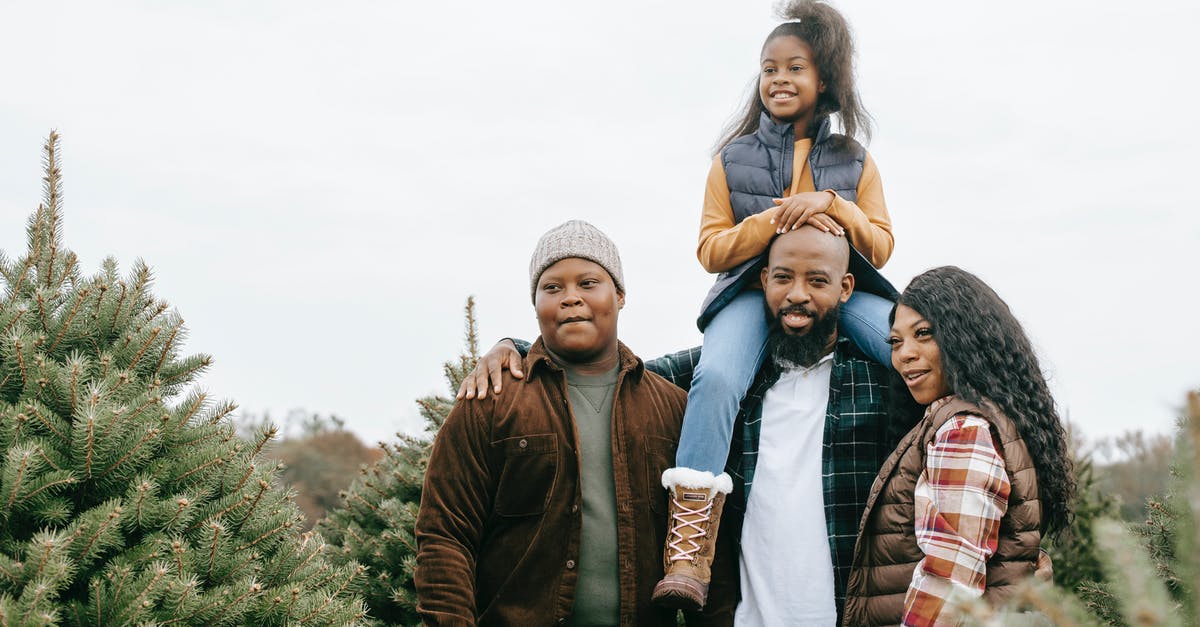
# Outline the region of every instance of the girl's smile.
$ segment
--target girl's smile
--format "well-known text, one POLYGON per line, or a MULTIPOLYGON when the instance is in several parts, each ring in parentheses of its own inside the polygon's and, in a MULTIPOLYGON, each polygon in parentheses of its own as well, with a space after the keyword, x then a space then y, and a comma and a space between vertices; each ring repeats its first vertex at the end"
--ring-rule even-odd
POLYGON ((819 95, 825 90, 814 61, 814 53, 808 44, 795 36, 785 35, 773 38, 764 45, 760 69, 759 91, 764 107, 776 122, 794 122, 806 129, 813 119, 819 95))

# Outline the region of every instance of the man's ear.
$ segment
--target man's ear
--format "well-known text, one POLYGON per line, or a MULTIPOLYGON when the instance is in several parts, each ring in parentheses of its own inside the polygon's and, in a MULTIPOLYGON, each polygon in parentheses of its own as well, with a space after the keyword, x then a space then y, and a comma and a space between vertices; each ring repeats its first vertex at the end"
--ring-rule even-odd
POLYGON ((843 275, 841 283, 842 291, 841 295, 839 299, 841 303, 847 302, 853 293, 855 285, 855 277, 849 273, 843 275))
POLYGON ((768 277, 769 272, 767 267, 764 267, 760 273, 760 284, 764 291, 767 287, 768 277))
POLYGON ((618 310, 622 309, 625 305, 625 297, 624 293, 618 292, 617 297, 618 310))

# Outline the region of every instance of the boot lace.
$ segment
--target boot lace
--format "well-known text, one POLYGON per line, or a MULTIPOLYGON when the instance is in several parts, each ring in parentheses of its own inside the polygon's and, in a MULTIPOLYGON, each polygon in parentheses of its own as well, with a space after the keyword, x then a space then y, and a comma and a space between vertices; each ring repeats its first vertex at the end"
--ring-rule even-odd
POLYGON ((710 520, 710 513, 714 503, 710 498, 704 505, 693 509, 676 499, 672 499, 677 511, 672 516, 675 522, 670 531, 674 538, 667 543, 672 552, 669 560, 673 562, 683 560, 694 561, 695 554, 701 550, 702 545, 695 541, 706 536, 708 531, 700 525, 710 520), (685 535, 685 530, 689 528, 694 532, 690 535, 685 535), (690 548, 683 548, 684 543, 690 544, 690 548), (688 517, 695 517, 691 521, 688 517))

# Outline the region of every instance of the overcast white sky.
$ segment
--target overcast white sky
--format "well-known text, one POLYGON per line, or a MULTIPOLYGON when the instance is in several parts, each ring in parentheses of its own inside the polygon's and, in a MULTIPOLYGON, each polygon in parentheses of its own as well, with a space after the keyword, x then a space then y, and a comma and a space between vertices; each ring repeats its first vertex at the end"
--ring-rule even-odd
MULTIPOLYGON (((694 259, 700 204, 712 143, 741 102, 764 36, 776 24, 770 2, 714 0, 574 2, 514 0, 507 2, 5 2, 0 11, 0 248, 10 255, 24 251, 24 225, 40 196, 39 148, 51 127, 63 134, 67 240, 90 273, 110 254, 126 269, 141 256, 157 271, 157 293, 178 308, 190 326, 189 350, 216 356, 204 387, 253 411, 282 416, 291 408, 338 414, 370 441, 419 427, 414 398, 444 389, 439 365, 461 349, 463 303, 474 293, 486 343, 503 335, 536 336, 527 280, 528 256, 542 231, 569 218, 585 218, 607 231, 621 248, 629 294, 621 322, 622 339, 645 358, 697 344, 694 316, 711 281, 694 259)), ((1195 180, 1199 102, 1192 43, 1200 14, 1195 1, 842 2, 858 40, 860 92, 878 127, 870 148, 881 169, 898 245, 884 273, 900 287, 925 268, 954 263, 979 274, 1003 295, 1032 334, 1063 410, 1090 435, 1168 429, 1186 388, 1200 384, 1199 206, 1187 182, 1195 180)))

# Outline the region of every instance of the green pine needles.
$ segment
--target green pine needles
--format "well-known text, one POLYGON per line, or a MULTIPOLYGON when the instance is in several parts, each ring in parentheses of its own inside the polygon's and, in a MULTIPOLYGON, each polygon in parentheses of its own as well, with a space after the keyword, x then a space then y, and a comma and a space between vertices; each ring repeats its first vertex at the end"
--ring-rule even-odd
POLYGON ((417 401, 426 424, 427 437, 400 436, 400 442, 380 445, 386 455, 373 466, 362 470, 362 475, 343 495, 344 505, 317 525, 328 537, 332 548, 330 555, 336 563, 362 563, 370 569, 363 593, 371 615, 388 625, 419 625, 413 580, 416 558, 414 528, 433 436, 448 416, 454 404, 453 396, 464 377, 473 370, 478 357, 478 349, 473 298, 468 298, 465 309, 466 325, 466 349, 457 359, 444 364, 443 371, 451 392, 451 397, 431 396, 417 401))
POLYGON ((151 271, 139 260, 125 278, 110 257, 95 276, 82 276, 76 256, 63 246, 58 137, 52 132, 44 147, 44 201, 28 222, 28 251, 18 260, 0 255, 0 464, 0 625, 340 625, 363 623, 365 610, 356 594, 364 569, 356 563, 330 564, 321 535, 299 533, 301 514, 275 480, 279 465, 262 460, 261 448, 275 433, 266 428, 254 442, 238 438, 228 417, 235 405, 212 401, 205 393, 188 388, 212 361, 208 355, 180 356, 185 330, 182 318, 151 292, 151 271))

